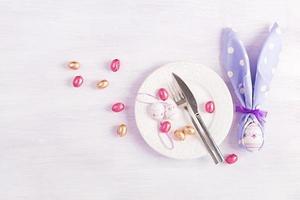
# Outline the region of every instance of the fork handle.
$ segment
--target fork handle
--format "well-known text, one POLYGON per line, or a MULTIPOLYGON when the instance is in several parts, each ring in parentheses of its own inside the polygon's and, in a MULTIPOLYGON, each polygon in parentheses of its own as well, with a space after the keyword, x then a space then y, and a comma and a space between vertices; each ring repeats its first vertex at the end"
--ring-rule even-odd
POLYGON ((207 142, 205 136, 203 134, 194 118, 189 109, 189 107, 185 107, 186 110, 189 115, 194 126, 196 130, 204 144, 206 148, 213 160, 215 164, 218 164, 219 162, 218 158, 216 156, 212 150, 210 146, 207 142))
POLYGON ((199 113, 196 113, 195 115, 204 132, 210 143, 217 156, 219 161, 222 162, 224 162, 224 157, 219 148, 216 144, 209 131, 201 117, 199 113))

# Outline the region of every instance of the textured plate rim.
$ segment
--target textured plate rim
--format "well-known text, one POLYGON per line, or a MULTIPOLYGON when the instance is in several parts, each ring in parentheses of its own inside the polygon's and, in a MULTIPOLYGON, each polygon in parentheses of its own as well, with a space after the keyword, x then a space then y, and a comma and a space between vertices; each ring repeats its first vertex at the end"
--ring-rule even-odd
POLYGON ((137 91, 138 91, 136 95, 135 102, 135 114, 134 112, 136 125, 139 131, 139 133, 142 137, 146 144, 157 153, 166 157, 174 159, 183 160, 194 159, 203 157, 209 154, 206 152, 196 156, 192 156, 187 158, 183 157, 179 157, 173 156, 157 150, 157 149, 150 144, 148 140, 146 140, 141 132, 141 128, 140 128, 136 118, 137 114, 137 96, 139 92, 150 77, 158 71, 162 69, 163 68, 168 67, 172 65, 197 65, 201 67, 205 68, 215 74, 217 78, 221 80, 220 83, 222 82, 222 83, 225 89, 226 87, 226 92, 230 98, 230 103, 232 108, 232 112, 230 114, 230 121, 228 127, 228 133, 223 136, 218 143, 219 146, 223 141, 224 141, 228 134, 232 125, 233 119, 233 100, 230 92, 225 82, 218 73, 217 73, 209 67, 206 66, 198 63, 192 62, 186 62, 180 61, 182 62, 173 62, 165 64, 155 69, 149 74, 147 76, 139 87, 137 91))

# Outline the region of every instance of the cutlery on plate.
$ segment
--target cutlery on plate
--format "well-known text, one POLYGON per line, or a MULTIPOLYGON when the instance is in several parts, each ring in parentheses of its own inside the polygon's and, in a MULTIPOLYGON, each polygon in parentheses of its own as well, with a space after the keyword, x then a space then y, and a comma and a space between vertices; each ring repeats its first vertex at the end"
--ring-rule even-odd
POLYGON ((172 98, 176 104, 176 105, 185 109, 189 115, 194 126, 196 130, 204 144, 206 148, 213 160, 216 165, 217 163, 218 165, 219 161, 207 142, 203 133, 196 122, 197 121, 196 117, 191 113, 193 113, 190 106, 189 106, 187 101, 185 97, 177 90, 175 86, 171 85, 169 88, 172 98))
POLYGON ((202 129, 210 144, 209 146, 212 147, 213 150, 219 162, 224 162, 225 159, 220 150, 216 144, 210 133, 203 120, 198 111, 198 107, 197 102, 193 94, 189 88, 183 80, 177 75, 173 73, 172 74, 178 87, 177 92, 178 93, 180 94, 181 99, 183 99, 186 103, 188 110, 191 115, 196 117, 196 119, 200 125, 202 129))

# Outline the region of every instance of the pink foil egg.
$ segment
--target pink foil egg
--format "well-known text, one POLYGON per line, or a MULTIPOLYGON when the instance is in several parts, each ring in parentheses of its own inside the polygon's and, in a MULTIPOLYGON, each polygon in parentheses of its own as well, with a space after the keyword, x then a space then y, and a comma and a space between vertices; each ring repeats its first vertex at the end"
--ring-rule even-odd
POLYGON ((119 70, 120 66, 120 60, 118 59, 114 59, 111 63, 110 67, 113 72, 117 72, 119 70))
POLYGON ((225 160, 228 164, 232 164, 236 162, 238 159, 237 155, 235 154, 231 154, 227 156, 225 160))
POLYGON ((114 104, 113 103, 112 110, 114 112, 120 112, 124 110, 125 106, 123 103, 119 102, 118 102, 114 104))
POLYGON ((213 101, 208 101, 205 105, 205 111, 209 113, 213 113, 215 110, 215 105, 213 101))
POLYGON ((171 128, 171 123, 168 121, 164 121, 160 123, 160 131, 164 133, 168 133, 171 128))
POLYGON ((164 101, 168 99, 169 95, 167 90, 164 88, 160 88, 157 93, 157 95, 160 99, 164 101))
POLYGON ((83 77, 81 76, 75 76, 72 83, 73 83, 73 86, 77 88, 80 87, 83 83, 83 77))

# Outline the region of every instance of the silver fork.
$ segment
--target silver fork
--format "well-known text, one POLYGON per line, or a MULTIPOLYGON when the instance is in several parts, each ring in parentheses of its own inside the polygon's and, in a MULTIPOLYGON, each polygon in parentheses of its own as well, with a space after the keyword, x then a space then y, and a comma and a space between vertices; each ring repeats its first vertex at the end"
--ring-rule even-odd
POLYGON ((193 124, 204 144, 206 148, 213 160, 214 160, 215 164, 217 164, 220 162, 215 155, 206 139, 205 135, 203 133, 200 129, 195 118, 196 117, 191 114, 192 113, 191 109, 187 102, 186 98, 184 96, 176 87, 177 86, 172 86, 172 84, 168 86, 171 94, 172 98, 178 107, 181 107, 185 109, 183 110, 186 110, 190 117, 193 124))

